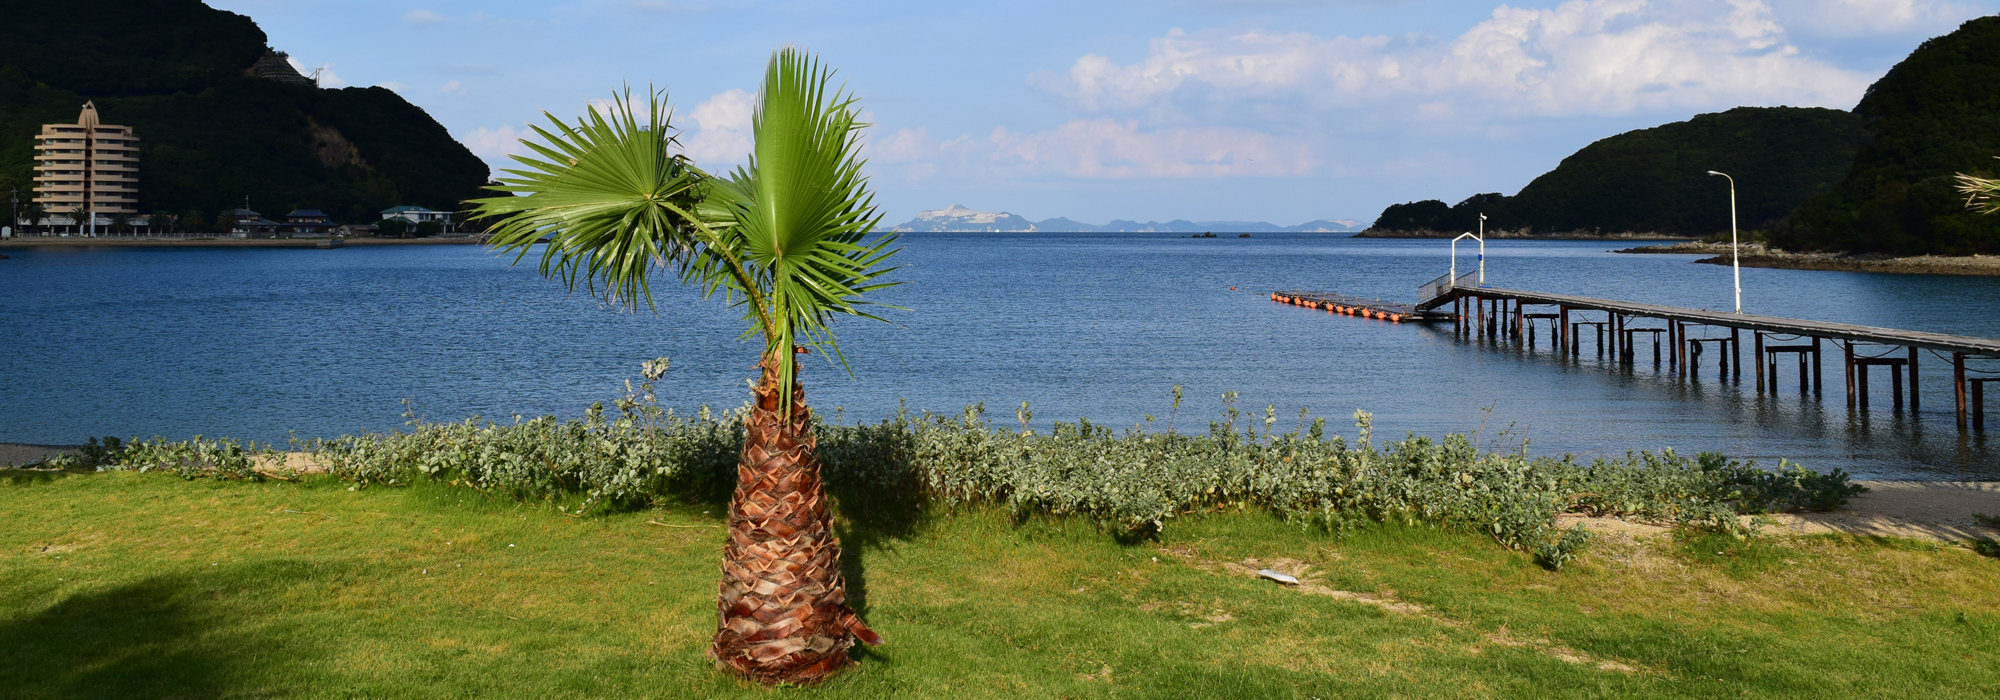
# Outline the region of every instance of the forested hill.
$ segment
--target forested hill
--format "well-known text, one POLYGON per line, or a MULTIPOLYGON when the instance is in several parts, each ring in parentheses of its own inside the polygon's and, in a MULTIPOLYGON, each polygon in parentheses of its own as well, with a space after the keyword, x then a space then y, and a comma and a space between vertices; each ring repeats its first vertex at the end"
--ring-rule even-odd
POLYGON ((2000 16, 1969 21, 1951 34, 1929 40, 1870 87, 1855 111, 1867 123, 1873 142, 1860 151, 1844 178, 1834 189, 1805 203, 1773 235, 1773 242, 1788 249, 1941 254, 2000 253, 2000 216, 1983 216, 1966 211, 1965 198, 1952 187, 1956 172, 1993 177, 2000 169, 2000 97, 2000 16))
POLYGON ((1739 225, 1746 230, 1771 227, 1805 199, 1838 183, 1866 139, 1862 119, 1848 112, 1821 108, 1741 107, 1720 113, 1699 115, 1690 120, 1616 135, 1588 145, 1510 197, 1496 193, 1475 195, 1451 207, 1436 199, 1389 206, 1370 231, 1473 231, 1479 213, 1487 214, 1486 229, 1523 230, 1537 234, 1593 233, 1664 233, 1700 236, 1729 230, 1728 182, 1706 173, 1711 170, 1726 172, 1738 180, 1739 225))
POLYGON ((195 0, 94 0, 87 2, 0 0, 7 31, 0 35, 0 189, 19 188, 25 200, 32 185, 32 137, 43 123, 72 123, 86 100, 94 101, 104 122, 134 127, 141 143, 140 210, 145 213, 198 211, 208 219, 245 201, 268 216, 303 207, 323 209, 344 222, 373 221, 375 211, 404 203, 455 211, 462 200, 477 197, 489 174, 487 167, 426 113, 385 88, 324 89, 254 77, 246 70, 265 54, 267 37, 250 18, 211 8, 195 0))

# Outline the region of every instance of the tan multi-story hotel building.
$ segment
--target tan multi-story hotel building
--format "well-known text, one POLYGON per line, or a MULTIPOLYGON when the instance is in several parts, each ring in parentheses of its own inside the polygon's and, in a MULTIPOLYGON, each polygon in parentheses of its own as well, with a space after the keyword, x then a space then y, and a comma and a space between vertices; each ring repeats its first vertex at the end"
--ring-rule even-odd
POLYGON ((76 124, 44 124, 37 136, 34 201, 44 206, 50 215, 69 216, 80 208, 95 214, 137 214, 138 139, 130 127, 101 124, 94 104, 86 101, 76 124))

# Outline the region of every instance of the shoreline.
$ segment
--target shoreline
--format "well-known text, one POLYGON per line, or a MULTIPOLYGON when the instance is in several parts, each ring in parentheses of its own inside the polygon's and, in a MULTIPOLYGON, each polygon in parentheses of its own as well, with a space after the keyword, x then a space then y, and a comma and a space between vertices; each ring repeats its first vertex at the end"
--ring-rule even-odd
MULTIPOLYGON (((1740 256, 1741 266, 1777 269, 1969 276, 2000 276, 2000 256, 1931 256, 1897 257, 1824 253, 1794 253, 1775 251, 1740 256)), ((1732 263, 1726 252, 1720 255, 1693 261, 1697 263, 1727 266, 1732 263)))
MULTIPOLYGON (((1490 230, 1484 235, 1488 240, 1611 241, 1629 240, 1634 241, 1692 241, 1695 237, 1677 234, 1640 232, 1603 233, 1580 231, 1544 234, 1532 234, 1519 231, 1490 230)), ((1448 239, 1457 237, 1463 233, 1454 231, 1378 231, 1370 229, 1353 234, 1352 238, 1405 239, 1448 239)))
MULTIPOLYGON (((1769 249, 1762 243, 1742 244, 1738 263, 1744 267, 1803 270, 1970 276, 2000 276, 2000 255, 1950 256, 1931 255, 1899 257, 1880 254, 1800 253, 1769 249)), ((1627 254, 1673 254, 1710 256, 1691 262, 1726 266, 1731 264, 1731 248, 1729 244, 1690 241, 1668 245, 1643 246, 1612 251, 1627 254)))
MULTIPOLYGON (((328 238, 275 238, 271 239, 201 238, 153 238, 17 237, 0 241, 0 249, 17 248, 90 247, 125 247, 188 248, 211 247, 234 248, 291 248, 318 249, 320 243, 336 239, 328 238)), ((343 241, 341 247, 372 246, 480 245, 485 242, 483 237, 471 236, 460 238, 424 238, 402 239, 354 238, 337 239, 343 241)))

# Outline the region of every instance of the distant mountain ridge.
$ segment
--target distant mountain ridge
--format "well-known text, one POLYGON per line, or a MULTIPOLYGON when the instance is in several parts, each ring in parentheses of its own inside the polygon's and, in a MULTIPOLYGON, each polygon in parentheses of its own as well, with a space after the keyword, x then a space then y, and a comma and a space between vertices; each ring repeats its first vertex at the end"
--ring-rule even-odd
POLYGON ((1293 226, 1280 226, 1265 222, 1235 221, 1202 221, 1174 220, 1170 222, 1115 220, 1103 225, 1088 224, 1061 216, 1036 222, 1008 212, 984 212, 956 204, 944 209, 920 211, 915 218, 893 227, 897 232, 1171 232, 1175 233, 1312 232, 1343 233, 1357 232, 1365 228, 1365 222, 1353 220, 1316 220, 1293 226))

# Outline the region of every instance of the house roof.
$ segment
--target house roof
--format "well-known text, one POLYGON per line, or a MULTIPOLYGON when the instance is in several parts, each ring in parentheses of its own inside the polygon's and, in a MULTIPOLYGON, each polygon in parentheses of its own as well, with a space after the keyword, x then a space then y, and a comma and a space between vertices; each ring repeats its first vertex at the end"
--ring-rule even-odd
POLYGON ((298 209, 290 212, 287 216, 292 217, 306 218, 311 217, 326 217, 327 215, 322 211, 314 209, 298 209))
POLYGON ((384 210, 381 213, 385 216, 392 214, 405 213, 446 213, 441 211, 432 210, 419 206, 403 205, 384 210))

